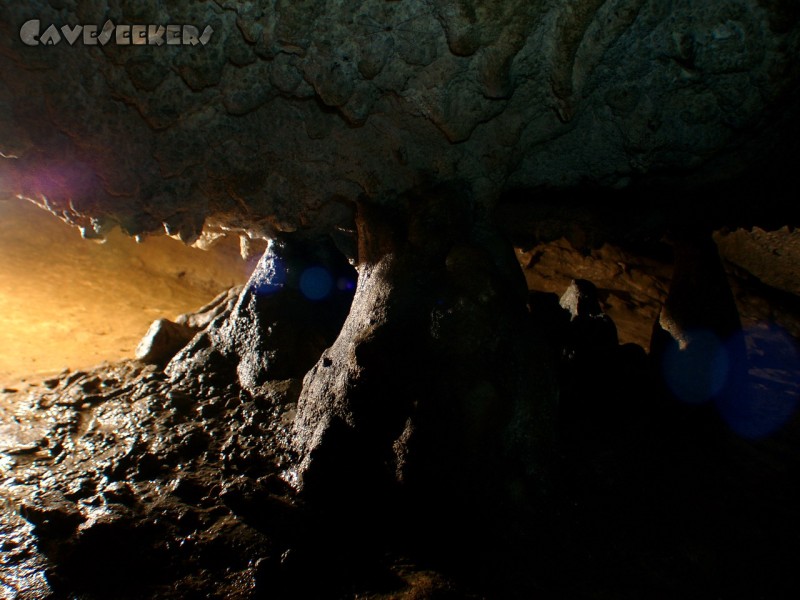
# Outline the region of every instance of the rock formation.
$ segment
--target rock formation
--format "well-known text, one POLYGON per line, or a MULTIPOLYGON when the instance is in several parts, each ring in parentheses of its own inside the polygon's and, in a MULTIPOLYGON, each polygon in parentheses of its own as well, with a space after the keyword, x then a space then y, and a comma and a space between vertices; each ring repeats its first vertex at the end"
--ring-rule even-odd
MULTIPOLYGON (((0 16, 0 145, 2 174, 11 189, 45 205, 93 237, 117 223, 133 236, 165 231, 192 242, 206 225, 232 227, 270 236, 281 231, 327 231, 351 224, 352 216, 340 203, 361 198, 391 206, 408 191, 457 181, 487 207, 508 191, 586 187, 620 189, 652 181, 678 188, 723 180, 785 161, 783 150, 795 142, 788 129, 796 123, 798 11, 792 2, 777 0, 727 0, 700 7, 688 1, 613 0, 458 2, 363 1, 289 2, 186 1, 154 4, 125 1, 73 2, 4 2, 0 16), (20 38, 21 25, 32 19, 55 25, 189 24, 214 29, 208 45, 119 45, 114 37, 105 45, 68 44, 27 46, 20 38)), ((597 203, 587 197, 579 203, 590 209, 597 203)), ((745 215, 761 212, 751 205, 745 215)), ((686 206, 680 196, 670 202, 686 206)))
MULTIPOLYGON (((750 373, 739 316, 711 236, 716 226, 794 226, 798 216, 783 203, 799 191, 790 166, 798 148, 800 12, 792 0, 727 0, 699 5, 688 0, 455 0, 188 1, 165 2, 42 0, 0 5, 0 177, 3 191, 33 201, 97 239, 115 226, 136 237, 166 233, 192 244, 226 232, 270 241, 248 284, 176 323, 156 322, 140 349, 141 363, 55 378, 9 426, 17 445, 4 450, 15 473, 0 490, 30 526, 56 591, 104 594, 136 554, 146 558, 134 568, 153 571, 145 594, 179 597, 178 585, 200 581, 194 595, 230 595, 242 583, 242 597, 342 594, 381 589, 348 579, 365 560, 370 575, 387 529, 401 548, 440 544, 463 572, 522 572, 528 558, 546 580, 551 545, 574 559, 603 571, 606 553, 627 564, 643 542, 646 521, 674 548, 708 527, 680 502, 693 494, 707 510, 736 488, 725 477, 758 481, 757 469, 727 462, 740 448, 722 424, 746 438, 759 438, 783 428, 796 407, 796 389, 783 381, 780 419, 759 428, 741 427, 742 417, 763 408, 763 385, 750 373), (639 346, 623 344, 594 284, 577 276, 561 298, 528 292, 513 250, 563 238, 584 255, 607 242, 648 250, 674 240, 675 272, 647 357, 639 346), (733 345, 726 368, 737 376, 717 383, 703 330, 733 345), (714 400, 722 417, 687 425, 675 397, 689 403, 714 400), (126 544, 120 563, 107 559, 102 549, 120 534, 126 544), (671 361, 693 380, 685 387, 659 368, 671 361), (610 544, 620 522, 630 555, 610 544), (308 580, 323 564, 333 583, 308 580), (648 512, 680 516, 654 525, 648 512), (51 467, 53 490, 37 489, 51 467), (492 564, 485 549, 507 545, 492 564), (619 509, 615 489, 631 504, 619 509), (577 539, 593 551, 574 553, 577 539)), ((782 498, 793 499, 776 470, 766 478, 782 498)), ((784 569, 758 554, 759 565, 785 578, 784 569)), ((766 445, 781 467, 793 461, 766 445)), ((698 589, 696 572, 681 589, 698 589)), ((650 309, 664 294, 646 293, 650 309)), ((759 532, 740 535, 746 549, 759 532)))

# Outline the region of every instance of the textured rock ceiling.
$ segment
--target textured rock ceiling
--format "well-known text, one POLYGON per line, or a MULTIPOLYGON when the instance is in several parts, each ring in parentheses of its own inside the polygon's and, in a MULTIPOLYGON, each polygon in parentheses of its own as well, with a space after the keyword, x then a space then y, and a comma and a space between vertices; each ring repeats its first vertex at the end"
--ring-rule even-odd
MULTIPOLYGON (((121 0, 5 1, 0 8, 0 153, 0 177, 8 190, 39 200, 93 236, 118 223, 132 236, 165 230, 194 241, 207 218, 211 224, 249 229, 260 235, 296 230, 326 230, 351 221, 350 201, 360 198, 391 204, 407 191, 456 182, 470 191, 479 205, 493 205, 504 193, 521 191, 525 203, 536 204, 537 190, 640 188, 643 182, 674 188, 729 179, 745 170, 760 171, 786 153, 796 115, 800 8, 791 0, 724 0, 702 3, 685 0, 532 0, 457 1, 307 0, 128 2, 121 0), (20 24, 34 17, 47 24, 150 24, 187 23, 215 29, 207 46, 85 46, 81 44, 29 47, 19 41, 20 24)), ((599 196, 580 200, 592 211, 599 196)))

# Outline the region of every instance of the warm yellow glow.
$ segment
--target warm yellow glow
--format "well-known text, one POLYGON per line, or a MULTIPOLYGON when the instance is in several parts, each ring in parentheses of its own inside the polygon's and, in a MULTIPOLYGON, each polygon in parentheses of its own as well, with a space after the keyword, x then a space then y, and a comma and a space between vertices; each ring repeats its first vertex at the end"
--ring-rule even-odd
POLYGON ((78 231, 30 203, 6 196, 0 199, 0 385, 9 384, 23 376, 52 373, 67 368, 86 368, 103 361, 133 356, 136 345, 154 318, 171 318, 200 307, 225 288, 244 282, 254 264, 240 259, 237 240, 227 240, 210 252, 187 247, 167 237, 149 238, 141 245, 116 230, 103 245, 81 239, 78 231))

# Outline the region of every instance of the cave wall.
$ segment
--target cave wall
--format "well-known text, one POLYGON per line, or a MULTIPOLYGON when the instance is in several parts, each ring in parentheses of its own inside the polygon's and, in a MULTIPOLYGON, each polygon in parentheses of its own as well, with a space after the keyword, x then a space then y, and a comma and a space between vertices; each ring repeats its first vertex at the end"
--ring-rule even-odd
MULTIPOLYGON (((685 0, 575 0, 423 2, 363 0, 312 2, 260 1, 139 2, 56 0, 2 3, 0 14, 0 172, 9 190, 37 199, 93 237, 117 223, 132 236, 164 231, 194 242, 209 216, 209 224, 249 229, 261 236, 283 231, 331 228, 352 222, 352 211, 339 201, 363 197, 391 205, 407 190, 460 181, 480 203, 490 204, 507 191, 586 186, 617 190, 651 177, 675 185, 725 179, 770 156, 796 107, 799 10, 794 2, 778 0, 727 0, 699 5, 685 0), (214 28, 206 46, 88 46, 82 45, 26 46, 19 37, 20 25, 32 18, 48 24, 179 23, 214 28)), ((591 209, 607 202, 596 195, 582 200, 591 209)))

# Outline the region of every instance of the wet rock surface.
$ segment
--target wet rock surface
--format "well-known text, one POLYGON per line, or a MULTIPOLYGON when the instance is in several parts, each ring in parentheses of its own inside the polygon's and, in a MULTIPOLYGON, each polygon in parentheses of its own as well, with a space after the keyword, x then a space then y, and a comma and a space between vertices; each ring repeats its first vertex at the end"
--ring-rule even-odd
POLYGON ((189 389, 169 385, 162 371, 133 362, 67 374, 18 399, 16 429, 5 420, 4 440, 24 439, 27 446, 4 448, 3 497, 9 507, 29 523, 37 546, 27 555, 41 577, 43 560, 49 565, 44 572, 51 595, 28 587, 36 582, 23 577, 14 588, 23 598, 42 598, 77 592, 104 597, 141 597, 145 588, 151 597, 189 597, 192 593, 239 597, 254 576, 252 563, 272 549, 266 535, 241 523, 235 514, 254 510, 253 497, 291 510, 286 487, 276 479, 284 456, 279 446, 285 429, 281 419, 297 396, 291 382, 274 382, 272 396, 259 398, 259 409, 252 397, 235 387, 220 388, 200 383, 189 389), (193 582, 193 573, 198 569, 208 569, 206 580, 193 582), (222 566, 225 555, 236 559, 222 566))
MULTIPOLYGON (((409 477, 419 496, 372 497, 348 506, 324 502, 290 485, 304 448, 295 444, 298 400, 313 407, 317 369, 343 368, 334 343, 304 380, 266 377, 254 391, 242 386, 227 363, 198 361, 191 377, 171 377, 157 366, 128 361, 60 375, 23 389, 2 390, 0 440, 2 554, 0 558, 3 592, 18 598, 268 598, 321 597, 417 598, 638 597, 649 594, 688 597, 783 596, 798 588, 795 576, 800 426, 795 410, 800 392, 797 342, 772 323, 746 329, 748 403, 731 413, 682 403, 660 384, 659 366, 638 346, 620 344, 598 288, 586 280, 563 286, 562 297, 539 291, 528 296, 530 326, 543 332, 543 350, 555 368, 560 401, 552 420, 550 468, 530 495, 501 473, 477 478, 479 503, 459 493, 442 494, 432 477, 461 482, 460 468, 485 464, 457 444, 429 477, 409 477)), ((474 270, 478 254, 462 248, 459 255, 448 249, 448 275, 463 303, 456 316, 482 315, 476 304, 468 311, 472 277, 463 278, 458 256, 474 270)), ((440 397, 456 397, 398 367, 396 360, 412 360, 398 349, 378 353, 395 361, 378 373, 399 391, 432 386, 440 397)), ((206 324, 207 333, 232 316, 243 289, 235 289, 181 322, 206 324)), ((470 335, 441 339, 470 372, 452 371, 465 382, 483 373, 469 352, 470 335)), ((326 473, 328 483, 350 493, 360 473, 348 477, 341 464, 326 473)), ((433 420, 420 405, 417 423, 426 428, 452 422, 452 412, 433 420)), ((737 280, 736 298, 755 297, 748 280, 737 280)), ((440 228, 439 214, 434 203, 421 221, 440 228)), ((458 434, 468 441, 483 438, 464 421, 458 434)), ((353 447, 344 428, 338 449, 353 447)), ((400 444, 412 441, 400 423, 400 444)), ((368 490, 375 476, 362 472, 368 490)), ((446 387, 458 390, 458 382, 447 378, 446 387)), ((484 281, 474 290, 495 289, 484 281)), ((491 427, 491 418, 476 422, 491 427)))

